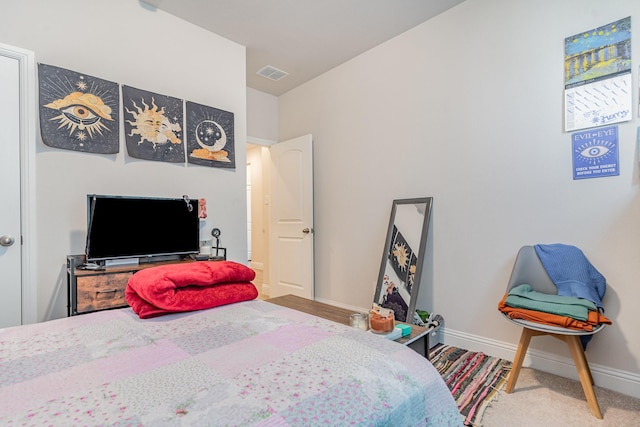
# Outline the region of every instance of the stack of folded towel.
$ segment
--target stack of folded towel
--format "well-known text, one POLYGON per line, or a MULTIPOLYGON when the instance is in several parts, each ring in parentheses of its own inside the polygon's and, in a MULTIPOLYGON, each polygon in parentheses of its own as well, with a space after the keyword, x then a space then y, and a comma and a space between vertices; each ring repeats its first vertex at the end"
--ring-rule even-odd
POLYGON ((498 305, 498 309, 513 319, 520 319, 553 326, 557 326, 575 330, 593 331, 594 327, 601 323, 609 324, 613 323, 606 316, 599 311, 595 303, 586 299, 577 297, 547 294, 534 291, 529 284, 521 284, 511 289, 502 299, 498 305))

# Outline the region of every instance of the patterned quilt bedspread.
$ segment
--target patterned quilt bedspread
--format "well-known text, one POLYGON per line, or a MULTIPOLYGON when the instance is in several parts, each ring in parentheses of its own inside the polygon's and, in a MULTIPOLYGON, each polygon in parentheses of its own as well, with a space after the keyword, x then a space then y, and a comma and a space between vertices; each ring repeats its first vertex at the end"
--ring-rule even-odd
POLYGON ((100 312, 0 330, 0 425, 107 426, 143 425, 148 426, 383 426, 460 426, 461 418, 451 394, 432 364, 411 349, 376 335, 263 301, 253 300, 196 312, 174 314, 146 320, 139 319, 130 308, 100 312))

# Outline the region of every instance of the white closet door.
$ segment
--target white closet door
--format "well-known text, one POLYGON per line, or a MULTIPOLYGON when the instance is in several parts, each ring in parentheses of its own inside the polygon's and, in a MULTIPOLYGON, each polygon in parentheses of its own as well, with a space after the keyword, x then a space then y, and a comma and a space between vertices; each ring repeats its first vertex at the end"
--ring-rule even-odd
POLYGON ((21 163, 20 154, 20 62, 16 59, 0 55, 0 238, 0 327, 14 326, 22 324, 22 270, 20 192, 21 178, 20 167, 21 163))

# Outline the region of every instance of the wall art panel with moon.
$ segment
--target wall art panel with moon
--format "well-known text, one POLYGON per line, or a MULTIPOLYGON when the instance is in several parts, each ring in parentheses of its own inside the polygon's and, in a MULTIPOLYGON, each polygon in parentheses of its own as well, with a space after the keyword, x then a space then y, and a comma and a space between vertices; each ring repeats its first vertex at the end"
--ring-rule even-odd
POLYGON ((234 131, 234 117, 233 113, 188 101, 186 103, 187 157, 189 163, 205 166, 224 168, 235 168, 234 131))
POLYGON ((45 64, 38 64, 40 129, 43 143, 49 147, 85 152, 104 154, 114 154, 119 152, 119 84, 73 71, 45 64))
POLYGON ((124 114, 125 139, 128 155, 134 158, 147 160, 180 163, 184 163, 184 149, 182 125, 183 121, 183 100, 138 89, 128 86, 122 85, 124 114))

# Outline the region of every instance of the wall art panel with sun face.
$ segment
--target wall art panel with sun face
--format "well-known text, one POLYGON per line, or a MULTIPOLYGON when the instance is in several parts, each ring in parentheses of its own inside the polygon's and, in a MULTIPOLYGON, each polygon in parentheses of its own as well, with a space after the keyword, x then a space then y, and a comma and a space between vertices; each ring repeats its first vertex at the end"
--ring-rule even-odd
POLYGON ((183 121, 183 100, 146 91, 123 85, 122 87, 124 124, 125 130, 125 139, 128 155, 134 158, 147 160, 180 163, 184 163, 184 142, 182 125, 183 121))
POLYGON ((119 88, 118 84, 84 74, 45 64, 38 64, 39 88, 39 106, 41 135, 44 144, 51 147, 91 153, 114 154, 119 152, 119 88))
POLYGON ((187 158, 189 163, 205 166, 224 168, 235 168, 234 135, 234 117, 233 113, 187 101, 186 105, 187 149, 187 158))

